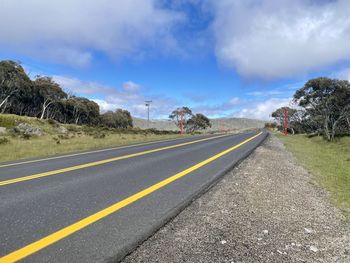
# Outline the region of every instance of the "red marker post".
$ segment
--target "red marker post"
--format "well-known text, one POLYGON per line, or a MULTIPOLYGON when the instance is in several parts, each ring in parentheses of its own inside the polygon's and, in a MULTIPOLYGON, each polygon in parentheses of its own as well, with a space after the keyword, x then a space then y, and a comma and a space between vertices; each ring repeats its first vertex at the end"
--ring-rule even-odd
POLYGON ((288 134, 288 130, 287 132, 288 126, 288 112, 287 108, 284 108, 284 135, 287 136, 288 134))
POLYGON ((183 134, 183 111, 180 111, 180 133, 183 134))

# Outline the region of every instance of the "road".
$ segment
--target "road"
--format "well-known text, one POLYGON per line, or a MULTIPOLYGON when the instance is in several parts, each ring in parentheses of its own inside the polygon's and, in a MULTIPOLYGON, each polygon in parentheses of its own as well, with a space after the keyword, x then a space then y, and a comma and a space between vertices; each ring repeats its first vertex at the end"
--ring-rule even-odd
POLYGON ((27 262, 89 262, 118 261, 179 211, 195 197, 211 185, 226 171, 245 157, 265 139, 266 133, 247 132, 243 134, 233 135, 216 135, 191 137, 168 141, 149 143, 128 147, 123 147, 14 163, 0 164, 0 263, 20 261, 27 262))

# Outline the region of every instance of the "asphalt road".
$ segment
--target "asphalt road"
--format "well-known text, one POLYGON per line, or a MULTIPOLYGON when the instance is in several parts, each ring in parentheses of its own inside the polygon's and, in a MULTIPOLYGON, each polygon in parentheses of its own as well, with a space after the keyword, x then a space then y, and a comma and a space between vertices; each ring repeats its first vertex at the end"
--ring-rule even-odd
POLYGON ((252 150, 264 140, 266 133, 249 132, 238 135, 216 135, 186 138, 175 140, 89 152, 40 160, 32 160, 16 163, 0 164, 0 263, 17 261, 30 262, 95 262, 118 261, 179 211, 195 197, 211 185, 226 171, 249 154, 252 150))

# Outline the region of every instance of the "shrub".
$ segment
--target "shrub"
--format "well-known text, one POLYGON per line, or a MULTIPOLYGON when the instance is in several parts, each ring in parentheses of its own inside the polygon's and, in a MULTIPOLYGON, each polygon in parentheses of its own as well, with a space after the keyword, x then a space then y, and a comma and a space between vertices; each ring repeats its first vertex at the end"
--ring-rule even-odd
POLYGON ((15 118, 11 116, 1 115, 0 116, 0 126, 3 127, 10 128, 15 126, 16 124, 15 118))
POLYGON ((3 138, 0 138, 0 146, 2 144, 6 144, 10 142, 10 140, 5 137, 1 137, 3 138))
POLYGON ((93 138, 98 139, 102 139, 106 137, 106 134, 104 133, 95 133, 93 136, 93 138))

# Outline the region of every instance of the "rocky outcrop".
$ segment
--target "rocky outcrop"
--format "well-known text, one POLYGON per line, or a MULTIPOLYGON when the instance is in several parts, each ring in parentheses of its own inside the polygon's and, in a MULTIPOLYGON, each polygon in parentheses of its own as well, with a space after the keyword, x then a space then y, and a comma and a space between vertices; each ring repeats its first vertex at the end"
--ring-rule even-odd
POLYGON ((34 127, 26 123, 19 123, 14 127, 14 131, 23 135, 30 136, 41 136, 44 134, 42 130, 43 129, 37 128, 39 127, 34 127))

